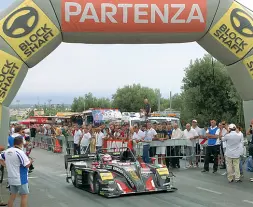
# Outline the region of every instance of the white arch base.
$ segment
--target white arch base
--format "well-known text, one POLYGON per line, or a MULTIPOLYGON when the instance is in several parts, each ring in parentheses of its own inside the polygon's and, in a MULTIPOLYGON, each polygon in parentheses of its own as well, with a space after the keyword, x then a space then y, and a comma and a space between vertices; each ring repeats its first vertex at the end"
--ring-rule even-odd
POLYGON ((239 93, 244 101, 245 117, 246 122, 252 118, 253 104, 253 95, 252 91, 253 85, 253 13, 243 6, 233 0, 203 0, 181 1, 173 0, 167 1, 161 0, 157 6, 157 0, 150 0, 145 2, 137 0, 133 1, 113 0, 108 3, 95 0, 88 2, 81 0, 17 0, 11 6, 0 14, 0 103, 1 107, 0 120, 0 144, 6 144, 8 132, 9 118, 8 107, 14 98, 28 71, 28 68, 32 68, 58 47, 61 42, 104 44, 115 44, 120 43, 127 44, 178 43, 195 41, 221 62, 228 66, 228 71, 239 93))

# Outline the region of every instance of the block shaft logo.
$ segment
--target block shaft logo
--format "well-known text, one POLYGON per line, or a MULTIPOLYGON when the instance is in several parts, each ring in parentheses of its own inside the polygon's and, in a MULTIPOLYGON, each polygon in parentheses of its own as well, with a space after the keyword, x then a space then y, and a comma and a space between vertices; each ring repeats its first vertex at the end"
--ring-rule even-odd
POLYGON ((0 104, 4 103, 3 102, 6 98, 14 82, 20 71, 23 64, 24 63, 20 60, 0 50, 0 55, 1 59, 0 64, 0 104))
POLYGON ((28 60, 54 39, 60 33, 57 27, 53 23, 35 3, 31 0, 27 0, 22 3, 19 7, 3 19, 0 22, 0 34, 10 45, 16 52, 24 61, 28 60))
POLYGON ((237 3, 233 3, 229 10, 227 12, 217 23, 210 31, 211 35, 221 44, 225 47, 236 56, 239 58, 243 58, 253 47, 253 19, 244 9, 241 5, 237 3))
POLYGON ((30 7, 25 7, 17 10, 7 17, 7 18, 4 22, 3 26, 3 30, 6 35, 12 38, 20 38, 25 36, 31 33, 36 26, 37 26, 39 17, 38 14, 38 13, 34 8, 30 7))

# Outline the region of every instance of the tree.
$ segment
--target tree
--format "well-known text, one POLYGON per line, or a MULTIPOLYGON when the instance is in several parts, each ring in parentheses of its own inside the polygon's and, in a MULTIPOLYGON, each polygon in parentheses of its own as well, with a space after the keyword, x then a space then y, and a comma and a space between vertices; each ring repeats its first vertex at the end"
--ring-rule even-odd
POLYGON ((28 113, 28 117, 34 116, 34 110, 30 110, 28 113))
POLYGON ((107 98, 98 98, 94 97, 92 93, 87 93, 89 94, 86 94, 82 97, 74 98, 73 102, 71 106, 71 110, 74 112, 81 112, 90 108, 111 108, 111 100, 107 98))
POLYGON ((143 102, 146 97, 148 99, 151 106, 152 110, 153 111, 157 110, 157 107, 159 90, 146 87, 143 87, 139 84, 135 84, 133 85, 129 85, 125 86, 122 88, 118 88, 116 92, 113 96, 113 106, 114 108, 118 108, 122 111, 137 112, 144 107, 144 103, 143 102))
POLYGON ((212 59, 211 55, 206 55, 200 59, 196 59, 195 61, 190 63, 189 67, 185 69, 185 76, 183 80, 182 92, 181 97, 182 101, 181 112, 182 117, 185 121, 189 121, 194 118, 198 120, 202 125, 208 125, 210 119, 215 119, 219 121, 224 120, 231 122, 238 123, 239 120, 238 115, 238 111, 240 108, 241 99, 236 91, 224 65, 217 61, 212 59))
POLYGON ((77 97, 79 98, 74 98, 73 102, 71 106, 71 111, 75 112, 79 112, 84 111, 84 102, 85 102, 83 97, 77 97))
POLYGON ((12 122, 18 121, 17 117, 15 116, 11 116, 10 119, 11 123, 12 122))

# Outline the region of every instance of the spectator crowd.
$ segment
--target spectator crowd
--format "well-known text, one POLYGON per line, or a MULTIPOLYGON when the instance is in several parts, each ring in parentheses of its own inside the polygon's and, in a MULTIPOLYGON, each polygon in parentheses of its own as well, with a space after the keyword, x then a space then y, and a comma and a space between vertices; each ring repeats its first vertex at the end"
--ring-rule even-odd
MULTIPOLYGON (((135 124, 132 128, 127 124, 110 124, 108 128, 103 124, 100 126, 93 129, 91 125, 87 126, 75 126, 72 132, 74 139, 74 154, 94 152, 101 149, 103 146, 103 142, 111 139, 115 140, 130 141, 135 143, 133 150, 135 153, 140 143, 142 146, 142 157, 144 162, 149 163, 151 162, 150 158, 158 157, 158 164, 164 164, 170 168, 180 168, 180 158, 186 155, 187 161, 188 163, 187 168, 195 168, 199 167, 200 158, 204 158, 204 166, 203 173, 209 172, 209 166, 212 161, 213 163, 213 173, 217 172, 219 163, 221 169, 226 169, 226 173, 223 174, 227 176, 229 182, 241 182, 241 177, 243 177, 243 164, 246 159, 246 152, 244 135, 243 135, 241 127, 232 124, 228 124, 224 121, 217 124, 215 120, 210 120, 210 126, 205 128, 199 128, 197 120, 192 120, 192 123, 187 123, 183 132, 176 123, 172 125, 170 122, 154 123, 147 122, 142 125, 135 124), (181 146, 162 144, 167 140, 186 140, 183 150, 181 146), (93 150, 91 146, 95 146, 93 150)), ((247 169, 251 170, 252 162, 247 162, 247 169)), ((252 127, 247 132, 247 134, 252 134, 252 127)), ((249 151, 250 156, 248 160, 251 158, 250 149, 249 151)))

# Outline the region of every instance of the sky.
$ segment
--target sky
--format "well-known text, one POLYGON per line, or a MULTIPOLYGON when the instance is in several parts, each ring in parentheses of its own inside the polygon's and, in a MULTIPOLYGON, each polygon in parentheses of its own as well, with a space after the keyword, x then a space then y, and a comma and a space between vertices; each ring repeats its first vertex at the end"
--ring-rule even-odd
MULTIPOLYGON (((184 70, 189 64, 192 59, 200 58, 207 52, 196 43, 172 44, 150 45, 100 45, 78 44, 72 44, 62 43, 58 48, 45 59, 36 66, 30 70, 13 102, 14 105, 20 99, 20 104, 35 103, 39 102, 44 103, 51 99, 53 103, 72 103, 74 96, 81 96, 86 93, 90 92, 99 97, 106 97, 110 98, 117 88, 130 84, 139 83, 144 86, 160 89, 162 96, 168 97, 171 90, 173 94, 179 93, 184 75, 184 70)), ((0 0, 0 11, 7 7, 16 0, 0 0)), ((249 8, 253 9, 253 0, 237 0, 249 8)))

